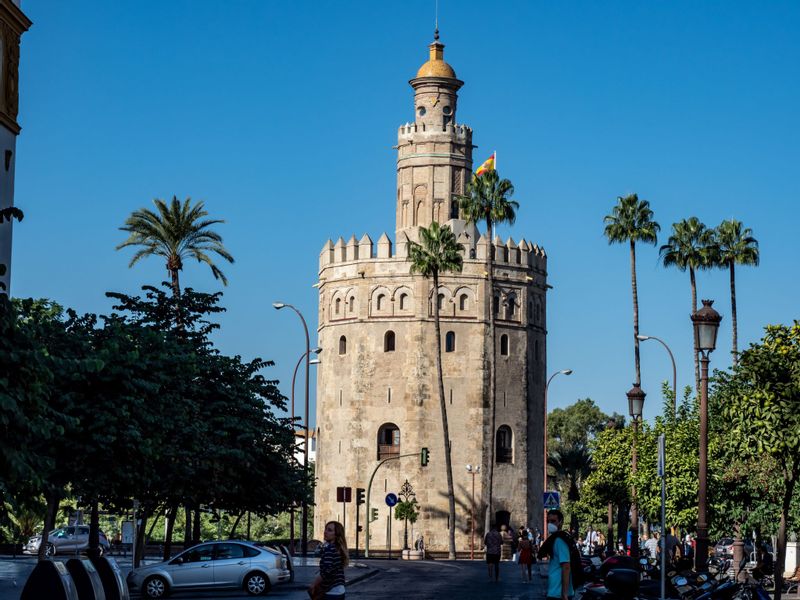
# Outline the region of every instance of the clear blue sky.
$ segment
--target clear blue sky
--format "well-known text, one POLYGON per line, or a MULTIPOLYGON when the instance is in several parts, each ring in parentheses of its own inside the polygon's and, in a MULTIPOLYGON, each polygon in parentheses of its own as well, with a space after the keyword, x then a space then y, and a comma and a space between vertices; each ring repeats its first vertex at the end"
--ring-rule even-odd
MULTIPOLYGON (((134 2, 27 0, 22 5, 35 24, 23 38, 16 199, 27 219, 15 228, 13 290, 16 296, 49 297, 81 311, 109 311, 105 290, 130 292, 166 277, 163 264, 155 258, 128 270, 129 253, 113 250, 125 236, 117 229, 131 211, 172 195, 205 200, 212 215, 228 220, 219 229, 237 264, 223 267, 230 280, 218 343, 225 352, 276 360, 272 373, 287 396, 293 365, 304 349, 299 321, 290 314, 270 308, 275 299, 297 304, 315 328, 318 252, 328 237, 394 232, 396 128, 414 117, 409 80, 425 59, 433 28, 433 0, 393 2, 295 2, 182 0, 134 2)), ((575 369, 551 386, 551 407, 591 396, 605 411, 627 412, 624 394, 633 380, 630 277, 627 247, 606 244, 602 221, 620 195, 635 192, 652 203, 665 242, 672 222, 695 215, 711 226, 728 217, 742 220, 761 242, 762 266, 737 271, 741 346, 759 339, 763 325, 798 318, 800 157, 800 2, 442 2, 440 25, 447 58, 463 81, 458 119, 474 128, 477 162, 497 148, 501 174, 515 182, 520 208, 516 226, 498 232, 542 244, 549 253, 548 370, 575 369)), ((641 332, 664 337, 677 354, 680 387, 692 381, 689 277, 658 266, 656 248, 639 248, 641 332)), ((724 319, 712 367, 728 366, 731 333, 727 272, 700 273, 699 296, 714 299, 724 319)), ((660 382, 672 376, 666 352, 653 341, 642 345, 643 388, 648 392, 647 418, 661 410, 660 382)), ((202 291, 222 289, 205 267, 188 263, 182 281, 202 291)))

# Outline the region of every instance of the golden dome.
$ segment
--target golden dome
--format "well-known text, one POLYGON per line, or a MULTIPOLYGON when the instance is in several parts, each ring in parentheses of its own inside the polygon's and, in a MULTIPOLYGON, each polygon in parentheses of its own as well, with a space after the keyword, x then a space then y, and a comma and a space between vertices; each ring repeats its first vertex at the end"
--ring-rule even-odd
POLYGON ((452 67, 443 60, 444 49, 444 45, 437 40, 429 45, 430 55, 429 60, 421 66, 417 73, 417 77, 439 77, 456 79, 456 74, 452 67))

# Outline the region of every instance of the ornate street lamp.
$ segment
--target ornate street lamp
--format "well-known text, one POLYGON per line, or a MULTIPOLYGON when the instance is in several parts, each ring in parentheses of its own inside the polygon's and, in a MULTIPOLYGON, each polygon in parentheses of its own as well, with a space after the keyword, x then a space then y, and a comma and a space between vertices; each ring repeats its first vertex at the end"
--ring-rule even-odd
MULTIPOLYGON (((646 394, 641 388, 639 383, 634 383, 633 386, 626 394, 628 400, 629 412, 633 422, 634 434, 632 448, 632 476, 635 478, 637 470, 637 449, 638 425, 642 418, 644 405, 646 394)), ((630 554, 632 558, 638 559, 639 551, 639 544, 638 537, 639 533, 638 510, 635 482, 632 486, 631 527, 633 531, 630 548, 630 554)))
MULTIPOLYGON (((415 494, 413 487, 407 478, 399 490, 398 494, 403 500, 404 504, 407 504, 415 499, 415 494)), ((409 551, 408 540, 408 510, 407 512, 408 507, 404 507, 406 508, 404 519, 404 546, 403 550, 409 551)))
POLYGON ((718 329, 722 318, 720 314, 712 308, 713 300, 702 300, 703 307, 691 315, 696 346, 700 354, 701 374, 699 465, 698 514, 695 560, 695 568, 700 569, 704 568, 708 555, 709 541, 708 537, 707 504, 708 398, 708 377, 709 355, 715 348, 718 329))

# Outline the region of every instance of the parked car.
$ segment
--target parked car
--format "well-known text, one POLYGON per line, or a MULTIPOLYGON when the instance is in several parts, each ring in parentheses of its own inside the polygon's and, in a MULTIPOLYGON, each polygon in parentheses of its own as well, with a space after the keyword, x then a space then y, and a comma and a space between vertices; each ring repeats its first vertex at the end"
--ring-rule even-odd
MULTIPOLYGON (((45 552, 46 556, 52 556, 58 554, 68 554, 86 551, 89 547, 89 526, 82 525, 65 526, 49 532, 47 546, 45 552)), ((38 554, 41 543, 41 534, 30 538, 22 551, 26 554, 38 554)), ((101 555, 110 549, 110 543, 101 529, 99 533, 100 549, 101 555)))
POLYGON ((227 589, 243 589, 251 595, 264 595, 278 583, 288 582, 292 578, 287 559, 280 551, 267 547, 259 547, 244 541, 216 541, 203 543, 186 550, 170 560, 132 570, 127 577, 128 586, 133 591, 140 591, 145 598, 162 598, 173 592, 227 589))
MULTIPOLYGON (((715 556, 722 557, 733 557, 733 538, 726 537, 719 540, 715 546, 713 552, 715 556)), ((749 559, 753 551, 753 545, 751 540, 744 539, 744 556, 749 559)))

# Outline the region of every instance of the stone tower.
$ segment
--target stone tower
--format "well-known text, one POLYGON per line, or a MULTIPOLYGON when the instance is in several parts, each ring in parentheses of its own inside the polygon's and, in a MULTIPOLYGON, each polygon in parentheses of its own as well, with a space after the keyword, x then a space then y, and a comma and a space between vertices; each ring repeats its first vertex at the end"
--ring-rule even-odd
MULTIPOLYGON (((336 499, 337 486, 365 487, 380 460, 411 454, 383 464, 374 476, 370 507, 359 507, 361 525, 373 506, 381 517, 370 525, 370 550, 386 549, 388 512, 383 500, 388 492, 397 492, 406 479, 413 485, 421 513, 414 534, 423 534, 429 550, 447 550, 448 511, 443 439, 435 371, 433 301, 440 303, 445 396, 449 421, 456 506, 456 541, 459 552, 469 550, 473 480, 465 465, 481 465, 481 472, 474 480, 476 546, 480 547, 487 504, 488 444, 496 444, 492 519, 500 523, 540 525, 542 516, 543 446, 542 430, 546 359, 546 253, 524 240, 488 240, 460 218, 453 194, 462 194, 472 172, 472 129, 456 122, 458 91, 463 84, 444 60, 444 46, 437 37, 429 47, 430 55, 410 83, 414 91, 414 121, 401 126, 398 133, 396 235, 394 244, 384 232, 375 243, 368 235, 326 242, 319 257, 319 344, 324 350, 317 381, 317 437, 315 532, 320 532, 327 520, 346 520, 336 499), (463 248, 464 265, 462 273, 441 275, 439 292, 434 295, 431 281, 410 273, 409 242, 417 239, 419 226, 428 226, 433 220, 451 226, 463 248), (494 254, 497 354, 496 429, 490 432, 491 407, 488 397, 488 324, 490 303, 485 260, 490 249, 494 254), (430 449, 430 465, 422 468, 418 455, 422 446, 430 449)), ((345 505, 348 545, 355 547, 356 502, 345 505)), ((402 522, 392 522, 392 548, 402 548, 402 522)), ((358 546, 364 548, 364 534, 359 535, 358 546)))

